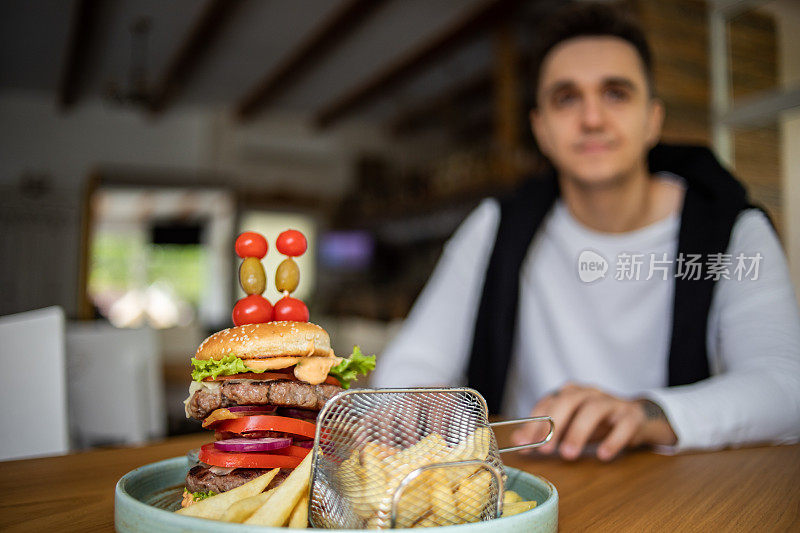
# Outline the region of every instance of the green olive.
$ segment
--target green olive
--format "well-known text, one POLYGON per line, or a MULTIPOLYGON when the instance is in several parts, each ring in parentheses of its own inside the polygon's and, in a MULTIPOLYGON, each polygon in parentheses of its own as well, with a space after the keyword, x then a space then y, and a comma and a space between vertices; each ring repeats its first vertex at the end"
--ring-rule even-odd
POLYGON ((246 257, 243 261, 240 267, 239 274, 239 278, 241 286, 245 293, 249 295, 260 295, 265 291, 266 285, 266 277, 264 268, 260 260, 256 257, 246 257))
POLYGON ((279 292, 287 291, 290 293, 296 290, 299 283, 300 272, 298 267, 291 257, 289 257, 281 262, 277 268, 275 277, 276 287, 279 292))

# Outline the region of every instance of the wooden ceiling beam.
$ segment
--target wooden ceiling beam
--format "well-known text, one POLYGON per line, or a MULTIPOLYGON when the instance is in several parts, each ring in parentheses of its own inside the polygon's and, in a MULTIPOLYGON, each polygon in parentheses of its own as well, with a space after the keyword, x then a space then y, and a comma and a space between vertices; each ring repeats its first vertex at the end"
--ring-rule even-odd
POLYGON ((487 0, 470 11, 436 35, 417 46, 368 78, 363 82, 353 87, 324 106, 316 114, 315 121, 319 128, 328 127, 345 116, 362 107, 404 80, 409 78, 478 34, 489 26, 510 16, 517 4, 518 0, 487 0))
POLYGON ((333 50, 385 0, 347 0, 333 13, 316 26, 308 36, 297 47, 292 50, 250 90, 236 103, 235 116, 241 120, 249 120, 273 103, 288 87, 333 50))
MULTIPOLYGON (((441 119, 443 113, 452 107, 466 105, 480 98, 484 98, 489 102, 496 79, 495 68, 491 67, 466 79, 458 81, 440 93, 429 98, 400 110, 387 122, 387 130, 393 134, 399 136, 411 134, 441 119)), ((518 67, 520 76, 524 75, 525 70, 530 60, 530 55, 524 52, 518 60, 518 67)))
POLYGON ((243 4, 243 0, 209 0, 198 18, 175 53, 160 79, 156 84, 150 106, 151 111, 155 113, 162 113, 175 99, 178 94, 186 85, 188 80, 207 55, 236 10, 243 4))
POLYGON ((388 123, 388 130, 394 135, 400 136, 409 134, 437 120, 442 115, 443 111, 475 98, 490 94, 492 87, 492 72, 487 70, 465 80, 461 80, 437 95, 399 111, 388 123))
POLYGON ((99 15, 99 0, 79 0, 75 5, 72 17, 70 34, 65 61, 58 89, 57 100, 58 105, 61 109, 65 110, 71 107, 78 101, 87 70, 93 42, 96 40, 99 15))

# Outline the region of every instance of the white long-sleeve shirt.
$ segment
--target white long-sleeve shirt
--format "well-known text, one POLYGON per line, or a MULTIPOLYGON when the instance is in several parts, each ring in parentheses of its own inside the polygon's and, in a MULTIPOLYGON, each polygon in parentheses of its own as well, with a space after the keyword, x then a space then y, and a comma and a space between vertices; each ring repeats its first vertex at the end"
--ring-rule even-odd
MULTIPOLYGON (((707 345, 712 377, 688 386, 666 387, 679 218, 676 214, 639 230, 622 234, 604 234, 581 226, 559 200, 545 219, 521 267, 518 320, 504 399, 504 414, 514 417, 525 417, 540 398, 568 382, 591 384, 619 397, 648 397, 662 407, 678 438, 674 451, 761 442, 794 442, 800 439, 800 318, 783 252, 770 223, 758 209, 741 212, 733 228, 727 257, 720 258, 730 280, 722 277, 715 284, 708 325, 707 345), (580 253, 588 249, 608 261, 606 276, 587 283, 578 274, 580 253), (736 268, 739 254, 751 270, 736 268), (638 280, 634 268, 640 262, 638 280)), ((472 212, 446 245, 436 269, 397 336, 381 356, 371 381, 374 386, 464 385, 483 282, 501 216, 498 201, 487 198, 472 212)))

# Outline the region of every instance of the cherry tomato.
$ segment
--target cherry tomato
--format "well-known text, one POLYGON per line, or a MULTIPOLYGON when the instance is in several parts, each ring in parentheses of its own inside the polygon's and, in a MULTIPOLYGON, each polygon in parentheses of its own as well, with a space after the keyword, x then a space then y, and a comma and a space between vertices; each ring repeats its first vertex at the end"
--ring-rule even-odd
POLYGON ((307 307, 301 300, 286 296, 276 302, 273 311, 273 321, 292 321, 307 322, 309 319, 309 312, 307 307))
POLYGON ((271 303, 265 298, 259 295, 250 295, 239 300, 235 305, 232 314, 233 321, 236 326, 240 326, 245 324, 262 323, 271 321, 273 309, 271 303))
POLYGON ((235 244, 235 251, 240 258, 254 257, 261 259, 266 255, 268 248, 267 240, 261 234, 254 232, 244 232, 237 237, 235 244))
POLYGON ((300 232, 296 230, 286 230, 279 235, 275 244, 277 249, 280 253, 288 256, 297 257, 303 254, 307 248, 307 242, 305 236, 300 232))

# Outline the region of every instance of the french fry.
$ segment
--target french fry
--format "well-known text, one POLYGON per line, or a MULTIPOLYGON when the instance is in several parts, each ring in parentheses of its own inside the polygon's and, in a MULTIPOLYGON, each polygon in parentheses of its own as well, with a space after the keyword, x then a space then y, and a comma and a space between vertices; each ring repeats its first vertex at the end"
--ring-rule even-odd
POLYGON ((275 489, 270 490, 238 501, 230 506, 221 517, 222 521, 238 523, 242 523, 248 518, 270 498, 275 489))
POLYGON ((471 459, 486 460, 490 451, 491 439, 490 429, 483 427, 479 427, 473 432, 455 446, 452 450, 452 460, 467 460, 471 459))
POLYGON ((504 507, 502 515, 503 517, 510 516, 532 509, 537 505, 537 501, 521 501, 517 502, 512 502, 504 505, 504 507))
POLYGON ((360 452, 360 461, 363 466, 363 488, 357 500, 361 503, 356 510, 360 517, 367 519, 376 514, 380 516, 389 516, 391 505, 391 498, 392 494, 388 468, 384 462, 386 452, 376 445, 372 446, 368 444, 360 452))
POLYGON ((435 527, 443 524, 436 520, 435 512, 432 511, 424 516, 410 527, 416 528, 435 527))
POLYGON ((367 491, 367 474, 366 470, 359 460, 359 452, 353 452, 350 457, 343 461, 339 470, 345 497, 354 504, 354 511, 363 518, 367 519, 374 513, 371 505, 364 501, 363 494, 374 494, 371 492, 367 491))
POLYGON ((463 480, 458 487, 454 494, 458 517, 460 521, 467 522, 477 521, 478 517, 480 517, 485 507, 489 502, 492 477, 488 471, 483 470, 463 480))
POLYGON ((385 529, 385 523, 383 518, 378 516, 373 516, 366 520, 366 529, 385 529))
POLYGON ((457 523, 458 517, 456 502, 447 473, 453 467, 442 467, 440 468, 432 468, 424 471, 406 486, 403 496, 398 504, 398 520, 397 527, 423 527, 418 524, 423 523, 437 525, 444 525, 450 523, 457 523))
POLYGON ((278 472, 277 468, 234 489, 208 498, 181 509, 175 512, 183 515, 211 519, 219 519, 231 505, 238 501, 255 495, 261 493, 264 489, 272 480, 278 472))
MULTIPOLYGON (((467 478, 475 474, 482 468, 480 464, 475 463, 457 467, 451 466, 452 467, 443 468, 443 471, 449 484, 451 492, 455 492, 460 484, 467 478)), ((453 461, 463 461, 469 459, 458 458, 448 459, 448 462, 453 461)))
MULTIPOLYGON (((432 480, 434 479, 432 470, 423 472, 406 486, 402 496, 398 502, 397 513, 397 528, 407 528, 412 527, 424 518, 433 514, 434 510, 432 504, 431 492, 433 488, 432 480)), ((390 495, 398 487, 402 477, 392 482, 391 486, 390 495)), ((388 499, 389 510, 391 507, 391 499, 388 499)))
MULTIPOLYGON (((398 527, 412 527, 424 518, 435 521, 438 516, 432 502, 440 500, 445 507, 441 512, 448 513, 451 509, 447 508, 448 502, 453 502, 452 493, 447 475, 441 471, 432 469, 422 473, 406 487, 402 501, 398 506, 398 527)), ((398 452, 389 458, 387 468, 387 486, 384 490, 386 496, 384 500, 385 512, 390 513, 392 495, 404 478, 417 468, 431 464, 449 461, 450 449, 442 436, 437 433, 431 433, 413 445, 398 452)))
POLYGON ((437 462, 442 455, 449 453, 449 449, 442 436, 437 433, 431 433, 416 443, 409 447, 396 453, 389 458, 390 462, 398 466, 403 465, 407 471, 406 474, 418 467, 431 462, 437 462))
POLYGON ((454 523, 458 517, 457 507, 455 497, 450 485, 450 482, 445 472, 451 467, 443 468, 442 469, 431 469, 430 490, 430 499, 434 513, 433 519, 436 523, 441 524, 454 523))
MULTIPOLYGON (((480 427, 464 439, 457 445, 451 449, 450 457, 449 461, 459 461, 474 460, 485 461, 489 454, 491 440, 491 436, 488 428, 480 427)), ((467 466, 456 469, 452 468, 448 470, 448 476, 454 488, 464 479, 474 474, 480 470, 482 466, 476 464, 472 466, 467 466)))
MULTIPOLYGON (((348 492, 347 496, 354 505, 354 511, 365 520, 368 528, 385 527, 389 522, 393 495, 405 477, 420 467, 442 463, 472 460, 485 461, 491 452, 492 434, 487 427, 477 429, 454 446, 449 446, 439 433, 430 433, 408 448, 400 450, 368 441, 341 464, 341 475, 348 492)), ((478 463, 456 467, 431 468, 422 472, 406 486, 398 506, 397 527, 424 527, 478 521, 490 502, 493 479, 491 474, 478 463)), ((522 499, 510 490, 507 497, 518 503, 522 499)))
POLYGON ((307 528, 308 520, 308 507, 309 501, 308 496, 304 496, 299 501, 292 512, 288 521, 288 527, 302 529, 307 528))
POLYGON ((311 467, 313 453, 309 453, 300 464, 276 489, 268 501, 243 523, 248 524, 280 527, 285 524, 297 502, 308 492, 311 467))
POLYGON ((520 502, 524 500, 522 498, 519 494, 512 490, 505 490, 503 498, 504 506, 510 503, 520 502))
POLYGON ((416 527, 416 524, 427 518, 431 519, 434 512, 429 502, 420 502, 418 499, 406 501, 398 505, 398 509, 396 527, 402 529, 416 527))

